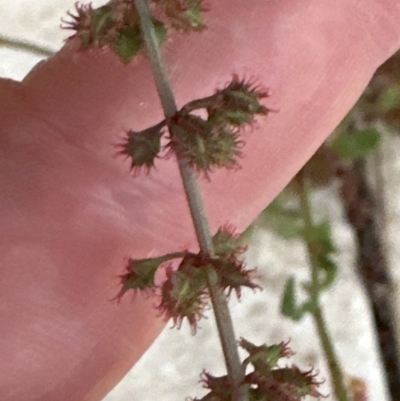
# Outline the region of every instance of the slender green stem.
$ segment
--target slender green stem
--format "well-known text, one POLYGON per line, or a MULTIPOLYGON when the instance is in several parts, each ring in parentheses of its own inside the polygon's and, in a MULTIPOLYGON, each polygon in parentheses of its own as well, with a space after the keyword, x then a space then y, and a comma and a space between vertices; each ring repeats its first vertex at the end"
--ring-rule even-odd
MULTIPOLYGON (((315 253, 310 245, 307 241, 307 250, 312 272, 311 299, 314 306, 312 313, 317 329, 318 334, 324 354, 328 364, 332 384, 334 388, 335 395, 338 401, 350 401, 344 382, 344 378, 332 340, 320 305, 319 268, 315 253)), ((311 209, 309 195, 309 188, 306 176, 304 170, 300 174, 301 180, 300 201, 302 213, 304 221, 304 227, 306 232, 312 230, 314 224, 311 209)))
MULTIPOLYGON (((232 321, 226 297, 222 289, 218 286, 209 284, 210 295, 212 302, 228 374, 234 392, 233 401, 248 401, 248 391, 247 386, 243 385, 244 379, 244 370, 241 364, 232 321)), ((167 120, 176 114, 177 108, 175 100, 167 75, 165 67, 151 20, 149 5, 147 0, 134 0, 141 19, 141 27, 158 92, 161 101, 165 116, 167 120)), ((207 255, 213 256, 214 252, 211 233, 198 182, 195 174, 184 159, 177 155, 179 168, 197 238, 202 252, 207 255)), ((208 270, 209 282, 211 282, 211 272, 208 270)))
POLYGON ((21 50, 42 56, 49 57, 55 54, 55 51, 29 42, 10 38, 0 35, 0 46, 7 47, 12 49, 21 50))
POLYGON ((327 361, 330 372, 331 380, 334 387, 335 395, 338 401, 350 401, 344 382, 344 378, 342 370, 338 361, 338 358, 333 345, 333 342, 326 324, 321 307, 318 305, 315 309, 313 313, 313 317, 316 324, 318 335, 327 361))

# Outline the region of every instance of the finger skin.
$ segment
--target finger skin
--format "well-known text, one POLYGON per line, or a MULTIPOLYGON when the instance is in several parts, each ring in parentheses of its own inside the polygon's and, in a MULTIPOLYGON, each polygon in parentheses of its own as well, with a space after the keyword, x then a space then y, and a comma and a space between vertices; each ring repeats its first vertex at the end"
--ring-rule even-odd
MULTIPOLYGON (((22 83, 0 81, 0 216, 1 221, 0 252, 2 273, 0 281, 2 334, 0 338, 0 395, 6 401, 35 400, 46 401, 99 400, 118 382, 156 338, 164 324, 153 309, 154 299, 126 296, 120 304, 109 301, 118 291, 118 279, 127 257, 146 257, 188 247, 195 248, 194 234, 174 159, 157 161, 157 169, 148 176, 132 178, 126 161, 116 157, 114 146, 126 129, 142 129, 159 121, 162 115, 147 61, 141 58, 124 67, 110 52, 79 52, 76 42, 69 42, 56 56, 36 67, 22 83)), ((210 182, 202 181, 206 206, 213 230, 229 221, 243 230, 292 177, 340 121, 364 89, 376 68, 400 47, 400 6, 396 0, 351 0, 259 1, 221 0, 213 3, 207 17, 208 30, 200 34, 171 38, 164 51, 179 106, 192 99, 208 95, 228 81, 233 73, 252 78, 270 88, 271 96, 265 104, 279 111, 259 121, 257 126, 245 133, 246 144, 240 171, 218 171, 210 182)))

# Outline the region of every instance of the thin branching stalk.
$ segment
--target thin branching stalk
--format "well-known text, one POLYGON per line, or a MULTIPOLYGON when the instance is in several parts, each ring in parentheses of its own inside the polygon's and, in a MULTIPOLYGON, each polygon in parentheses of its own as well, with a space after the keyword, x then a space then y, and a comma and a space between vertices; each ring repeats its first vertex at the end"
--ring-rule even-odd
MULTIPOLYGON (((222 289, 211 282, 211 272, 208 270, 209 284, 209 289, 223 351, 228 374, 234 392, 233 401, 248 401, 248 390, 244 383, 244 370, 241 364, 231 317, 226 297, 222 289)), ((167 120, 176 114, 177 108, 175 100, 167 75, 151 19, 149 5, 147 0, 135 0, 135 4, 140 15, 142 31, 161 103, 167 120)), ((198 242, 202 253, 213 256, 214 252, 212 241, 212 236, 197 179, 194 172, 183 158, 178 156, 178 164, 198 242)))
MULTIPOLYGON (((317 331, 321 344, 329 369, 332 383, 335 395, 338 401, 350 401, 344 382, 344 376, 338 360, 334 345, 327 326, 320 303, 319 272, 319 266, 312 248, 307 241, 307 250, 311 271, 312 278, 311 287, 311 297, 313 306, 312 313, 317 329, 317 331)), ((310 191, 305 171, 300 173, 301 180, 300 189, 300 202, 304 225, 305 232, 310 232, 314 224, 311 209, 309 195, 310 191)))
POLYGON ((53 50, 25 41, 10 38, 0 35, 0 47, 6 47, 17 50, 21 50, 41 56, 50 57, 55 53, 53 50))

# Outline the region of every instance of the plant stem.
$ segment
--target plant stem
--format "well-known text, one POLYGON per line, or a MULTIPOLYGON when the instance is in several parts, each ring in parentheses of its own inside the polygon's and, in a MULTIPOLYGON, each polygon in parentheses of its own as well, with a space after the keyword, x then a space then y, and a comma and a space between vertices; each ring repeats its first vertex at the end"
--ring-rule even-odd
POLYGON ((25 41, 15 39, 11 39, 0 35, 0 46, 7 47, 18 50, 21 50, 35 54, 48 57, 52 56, 55 52, 47 48, 42 47, 25 41))
POLYGON ((331 380, 334 387, 334 392, 336 397, 338 401, 350 401, 344 382, 343 372, 339 364, 337 355, 334 348, 332 339, 330 335, 320 305, 317 305, 313 313, 313 317, 316 325, 319 338, 327 361, 330 372, 331 380))
MULTIPOLYGON (((316 256, 309 242, 306 242, 308 255, 312 271, 312 275, 311 296, 314 307, 311 312, 313 316, 317 329, 317 331, 325 357, 327 361, 334 390, 335 395, 338 401, 350 401, 344 382, 344 378, 332 340, 320 305, 319 268, 316 256)), ((304 230, 310 232, 314 224, 311 209, 309 195, 309 186, 307 180, 305 169, 299 175, 301 179, 300 200, 302 214, 304 221, 304 230)))
MULTIPOLYGON (((244 370, 241 364, 232 321, 226 297, 221 287, 211 284, 211 273, 208 269, 207 274, 209 278, 209 290, 220 338, 228 374, 233 391, 233 401, 248 401, 248 391, 247 386, 243 384, 244 380, 244 370)), ((151 20, 151 15, 148 0, 135 0, 136 7, 140 16, 142 32, 146 45, 148 54, 161 103, 167 120, 178 112, 175 100, 168 78, 158 43, 151 20)), ((177 154, 179 168, 198 242, 202 253, 213 256, 214 252, 211 233, 198 182, 195 174, 184 159, 177 154)))

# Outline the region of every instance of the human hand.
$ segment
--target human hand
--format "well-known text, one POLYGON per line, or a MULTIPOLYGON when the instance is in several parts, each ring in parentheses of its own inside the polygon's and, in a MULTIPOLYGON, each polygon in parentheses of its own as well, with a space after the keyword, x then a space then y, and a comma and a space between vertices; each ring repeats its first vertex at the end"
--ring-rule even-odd
MULTIPOLYGON (((193 245, 194 238, 175 162, 160 160, 151 175, 133 179, 128 172, 128 163, 114 156, 113 145, 125 129, 140 129, 161 120, 161 111, 147 62, 143 59, 124 68, 111 53, 78 53, 76 43, 70 43, 57 55, 31 72, 22 83, 0 81, 0 148, 1 260, 2 274, 0 283, 2 334, 0 340, 0 393, 5 400, 37 399, 42 401, 99 400, 113 387, 156 338, 164 324, 156 315, 150 299, 128 297, 119 305, 108 300, 118 292, 117 274, 121 274, 126 256, 146 257, 193 245)), ((228 221, 243 229, 283 187, 318 147, 360 95, 377 66, 400 47, 399 7, 396 1, 363 1, 361 11, 356 3, 343 0, 308 1, 294 5, 290 1, 270 2, 223 0, 212 6, 207 18, 208 30, 200 34, 173 38, 166 51, 171 79, 180 105, 192 99, 208 95, 226 83, 232 73, 253 77, 271 89, 268 106, 279 110, 246 135, 242 170, 235 172, 219 171, 212 176, 211 182, 203 182, 206 204, 214 230, 228 221)))

